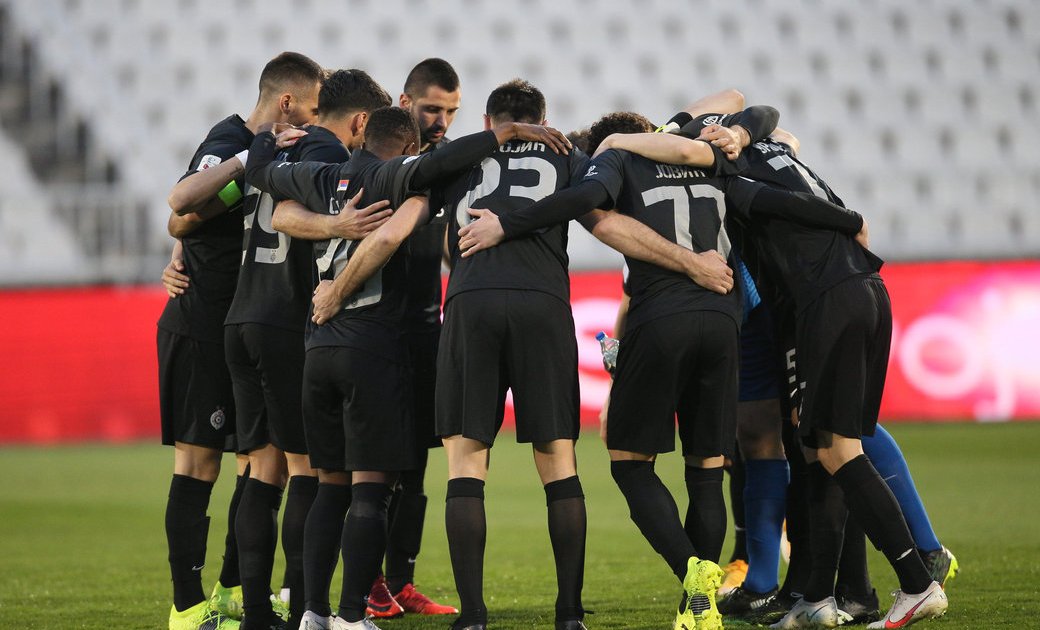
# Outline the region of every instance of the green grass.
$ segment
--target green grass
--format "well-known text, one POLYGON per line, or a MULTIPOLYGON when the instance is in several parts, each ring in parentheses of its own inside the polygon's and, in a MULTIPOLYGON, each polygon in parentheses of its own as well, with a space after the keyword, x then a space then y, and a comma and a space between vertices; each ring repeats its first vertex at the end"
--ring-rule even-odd
MULTIPOLYGON (((173 452, 158 445, 0 448, 0 628, 164 629, 171 595, 162 520, 173 452)), ((904 449, 941 541, 957 554, 963 573, 949 585, 951 607, 947 617, 922 628, 1037 628, 1040 587, 1040 422, 996 425, 889 425, 904 449)), ((551 628, 555 587, 551 552, 545 526, 544 498, 527 447, 516 445, 507 433, 494 450, 488 488, 489 543, 486 560, 485 591, 494 628, 551 628)), ((679 585, 630 522, 624 503, 610 478, 602 444, 590 433, 579 442, 580 470, 587 497, 589 525, 584 604, 597 613, 588 617, 589 628, 669 628, 679 585)), ((431 457, 427 488, 430 498, 425 544, 416 575, 420 588, 440 600, 456 603, 443 529, 444 457, 439 448, 431 457)), ((210 588, 219 570, 231 477, 220 480, 213 501, 206 586, 210 588)), ((880 554, 872 551, 871 568, 884 607, 892 601, 886 594, 895 588, 894 576, 880 554)), ((683 507, 680 461, 673 455, 664 457, 657 467, 683 507)), ((380 623, 387 630, 448 627, 449 618, 409 618, 380 623)))

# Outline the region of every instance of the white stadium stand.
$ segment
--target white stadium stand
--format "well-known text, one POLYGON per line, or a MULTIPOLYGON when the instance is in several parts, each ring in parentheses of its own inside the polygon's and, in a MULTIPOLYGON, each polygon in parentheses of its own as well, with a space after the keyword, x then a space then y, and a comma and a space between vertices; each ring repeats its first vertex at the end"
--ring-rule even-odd
MULTIPOLYGON (((803 156, 852 207, 870 218, 874 250, 890 259, 1039 256, 1040 108, 1040 3, 1030 0, 877 0, 873 1, 761 0, 678 2, 671 0, 534 0, 513 3, 472 0, 311 0, 277 4, 261 0, 0 0, 5 19, 4 64, 18 64, 26 43, 32 50, 30 97, 52 83, 62 86, 65 106, 54 127, 67 130, 70 120, 84 120, 93 142, 81 158, 90 173, 114 164, 115 180, 101 185, 76 212, 102 212, 95 225, 110 227, 124 235, 80 246, 93 280, 155 281, 167 248, 165 196, 210 126, 232 112, 247 114, 256 99, 256 81, 264 62, 283 50, 298 50, 331 68, 364 67, 396 97, 408 70, 423 57, 442 56, 457 68, 463 85, 463 107, 450 135, 480 130, 484 96, 498 83, 522 75, 546 93, 550 123, 565 131, 584 127, 609 110, 632 109, 660 122, 698 96, 733 85, 753 103, 773 104, 781 111, 781 125, 801 138, 803 156)), ((620 259, 574 228, 573 263, 577 268, 614 268, 620 259)), ((3 268, 0 279, 5 285, 33 280, 3 268)), ((8 171, 18 150, 5 145, 0 167, 8 171)), ((0 259, 16 257, 5 231, 0 259)), ((82 222, 65 227, 83 239, 82 222)))

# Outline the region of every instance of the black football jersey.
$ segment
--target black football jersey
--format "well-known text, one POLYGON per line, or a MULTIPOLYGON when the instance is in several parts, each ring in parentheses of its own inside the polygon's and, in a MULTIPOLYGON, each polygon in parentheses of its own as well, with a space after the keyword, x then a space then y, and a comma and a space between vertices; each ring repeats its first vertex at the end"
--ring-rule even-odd
MULTIPOLYGON (((206 221, 190 234, 182 238, 184 266, 191 282, 183 295, 169 299, 158 323, 159 327, 170 332, 206 342, 222 343, 224 322, 235 293, 242 245, 242 200, 238 200, 227 212, 206 221)), ((254 136, 238 115, 232 115, 215 125, 198 148, 183 179, 199 171, 215 166, 250 146, 254 136)), ((244 189, 246 183, 241 179, 235 181, 239 189, 244 189)))
MULTIPOLYGON (((335 214, 363 187, 362 207, 386 198, 395 209, 408 198, 423 191, 409 190, 410 176, 423 157, 399 157, 384 162, 365 150, 355 152, 348 163, 327 165, 310 162, 292 163, 271 163, 262 170, 256 185, 278 197, 295 199, 316 213, 335 214)), ((366 281, 344 304, 340 312, 324 325, 319 326, 307 319, 306 347, 345 346, 360 348, 395 361, 400 360, 400 323, 403 312, 406 289, 406 253, 399 249, 382 268, 366 281)), ((360 242, 336 238, 314 243, 313 256, 319 280, 332 280, 344 269, 360 242)))
MULTIPOLYGON (((227 324, 258 323, 303 332, 307 321, 314 284, 312 241, 293 238, 272 228, 273 210, 278 201, 270 194, 248 185, 243 210, 243 224, 242 257, 236 292, 227 317, 227 324)), ((339 164, 349 160, 349 151, 332 132, 322 127, 313 125, 307 128, 308 134, 278 156, 279 161, 294 162, 308 161, 339 164)))
MULTIPOLYGON (((727 196, 732 216, 744 226, 747 238, 756 251, 758 262, 768 274, 794 301, 795 308, 800 311, 828 289, 852 276, 877 273, 884 262, 871 252, 861 247, 849 232, 801 223, 798 218, 752 210, 753 195, 731 193, 727 196)), ((783 143, 767 140, 748 146, 744 152, 747 165, 744 175, 749 179, 780 190, 809 194, 844 208, 842 201, 822 179, 795 157, 789 146, 783 143)), ((730 186, 748 188, 748 181, 737 178, 730 182, 730 186)))
POLYGON ((585 154, 575 148, 567 155, 558 154, 542 143, 514 140, 503 145, 479 165, 440 190, 434 197, 449 222, 448 237, 452 268, 448 283, 446 301, 462 292, 480 289, 520 289, 547 292, 569 304, 569 286, 567 244, 568 234, 566 222, 550 225, 465 258, 460 256, 458 230, 473 220, 466 208, 486 208, 501 216, 529 207, 538 201, 579 181, 589 161, 585 154))
MULTIPOLYGON (((404 314, 404 325, 406 332, 412 333, 435 332, 440 330, 442 293, 441 272, 446 224, 442 215, 433 219, 429 224, 419 227, 404 243, 407 254, 408 277, 406 304, 404 314)), ((446 146, 450 139, 444 138, 438 143, 429 145, 427 152, 446 146)), ((439 209, 433 209, 435 216, 439 209)))
MULTIPOLYGON (((735 260, 725 224, 726 208, 722 174, 735 171, 740 165, 728 162, 716 149, 716 165, 708 169, 662 164, 626 151, 607 150, 592 161, 584 177, 584 181, 596 181, 606 189, 610 200, 604 208, 615 208, 645 224, 670 241, 698 253, 715 249, 728 258, 731 266, 735 268, 735 260)), ((720 295, 699 286, 686 276, 636 259, 625 257, 629 272, 626 284, 632 299, 625 329, 631 330, 648 321, 681 312, 697 310, 714 310, 730 316, 738 327, 741 323, 743 298, 739 282, 729 295, 720 295)))

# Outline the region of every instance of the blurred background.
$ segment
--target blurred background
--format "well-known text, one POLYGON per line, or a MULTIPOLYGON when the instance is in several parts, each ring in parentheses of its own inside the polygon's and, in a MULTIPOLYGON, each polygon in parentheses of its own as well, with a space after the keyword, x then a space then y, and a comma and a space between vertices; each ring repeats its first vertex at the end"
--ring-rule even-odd
MULTIPOLYGON (((303 52, 329 68, 363 67, 397 97, 409 68, 425 57, 440 56, 455 65, 464 97, 450 137, 478 131, 487 92, 512 77, 524 77, 545 91, 551 124, 565 131, 585 127, 607 111, 635 110, 660 123, 697 97, 731 86, 744 92, 750 104, 772 104, 781 111, 781 125, 802 139, 801 157, 870 222, 873 249, 891 263, 884 272, 896 306, 896 334, 885 413, 889 418, 998 420, 1040 416, 1040 336, 1040 56, 1040 4, 1032 0, 733 0, 705 2, 666 0, 437 0, 296 0, 288 4, 255 0, 0 0, 0 344, 7 356, 0 381, 0 440, 125 439, 155 435, 158 425, 155 388, 154 324, 165 300, 157 281, 169 255, 166 195, 212 124, 232 113, 248 114, 256 100, 258 75, 265 62, 284 49, 303 52)), ((609 383, 600 372, 591 335, 612 325, 621 258, 573 228, 574 305, 582 352, 583 412, 593 414, 609 383)))

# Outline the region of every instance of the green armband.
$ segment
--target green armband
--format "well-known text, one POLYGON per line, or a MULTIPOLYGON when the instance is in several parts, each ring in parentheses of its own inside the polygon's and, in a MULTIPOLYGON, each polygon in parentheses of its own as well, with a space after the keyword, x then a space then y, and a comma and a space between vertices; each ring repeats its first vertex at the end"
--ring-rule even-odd
POLYGON ((243 197, 242 192, 236 181, 232 180, 217 195, 227 208, 233 207, 243 197))

